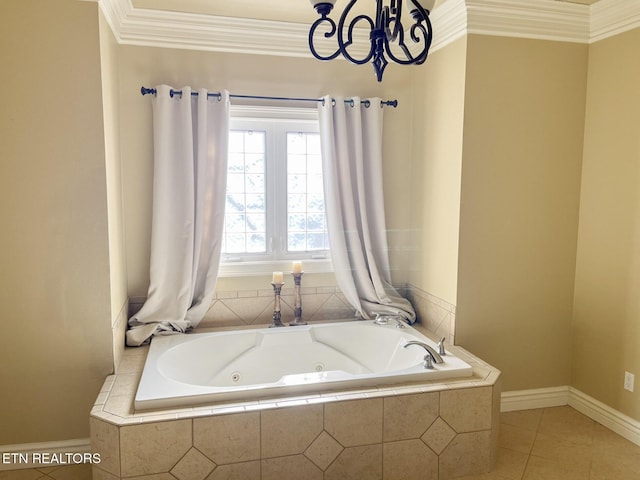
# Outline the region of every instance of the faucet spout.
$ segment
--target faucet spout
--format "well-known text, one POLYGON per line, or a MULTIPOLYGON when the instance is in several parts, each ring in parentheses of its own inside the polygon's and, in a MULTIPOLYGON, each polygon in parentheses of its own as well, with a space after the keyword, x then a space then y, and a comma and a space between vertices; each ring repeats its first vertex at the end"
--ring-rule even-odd
POLYGON ((419 346, 425 349, 426 354, 425 355, 425 368, 429 368, 429 364, 433 363, 440 364, 444 363, 444 361, 439 353, 433 348, 425 343, 418 341, 408 341, 402 348, 407 348, 408 346, 415 345, 419 346))

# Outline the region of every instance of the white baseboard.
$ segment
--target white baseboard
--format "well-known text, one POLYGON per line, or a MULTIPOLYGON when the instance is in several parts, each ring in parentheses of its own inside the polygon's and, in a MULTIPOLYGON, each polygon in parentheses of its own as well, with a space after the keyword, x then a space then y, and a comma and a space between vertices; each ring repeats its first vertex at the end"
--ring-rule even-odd
POLYGON ((539 389, 503 392, 501 396, 501 411, 506 412, 558 406, 569 405, 569 386, 562 386, 560 387, 555 387, 539 389))
POLYGON ((9 445, 0 446, 0 471, 24 469, 29 468, 41 468, 68 464, 91 463, 99 463, 99 458, 95 459, 90 455, 90 439, 88 438, 70 440, 36 443, 9 445))
POLYGON ((640 445, 640 422, 617 411, 597 400, 571 387, 569 405, 585 415, 589 417, 635 444, 640 445))
POLYGON ((507 412, 521 410, 552 407, 568 405, 635 444, 640 445, 640 422, 623 414, 588 395, 570 386, 563 386, 541 389, 503 392, 501 398, 501 412, 507 412))

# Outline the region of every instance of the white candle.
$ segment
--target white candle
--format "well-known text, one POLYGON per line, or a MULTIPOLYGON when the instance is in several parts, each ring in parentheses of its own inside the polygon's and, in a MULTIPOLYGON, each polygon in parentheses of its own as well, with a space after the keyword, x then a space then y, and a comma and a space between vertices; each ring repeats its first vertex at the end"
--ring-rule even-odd
POLYGON ((283 283, 283 272, 273 272, 272 281, 272 283, 277 284, 283 283))
POLYGON ((302 262, 300 261, 294 261, 292 265, 292 273, 298 274, 296 273, 302 273, 302 262))

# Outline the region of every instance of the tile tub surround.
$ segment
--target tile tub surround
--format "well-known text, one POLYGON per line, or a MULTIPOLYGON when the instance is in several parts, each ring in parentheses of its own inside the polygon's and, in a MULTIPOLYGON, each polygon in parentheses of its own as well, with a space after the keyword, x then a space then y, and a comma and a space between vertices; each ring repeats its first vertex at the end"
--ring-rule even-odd
MULTIPOLYGON (((274 300, 273 288, 256 290, 216 291, 214 298, 207 312, 199 325, 198 329, 234 326, 238 327, 249 326, 257 326, 271 323, 273 314, 274 300)), ((313 287, 302 286, 301 290, 304 321, 315 322, 349 318, 355 316, 355 310, 336 286, 313 287)), ((295 289, 287 284, 282 290, 281 298, 282 306, 282 321, 287 324, 294 319, 295 289)), ((129 318, 139 311, 145 301, 145 297, 130 297, 129 302, 129 318)))
MULTIPOLYGON (((100 453, 102 461, 93 468, 93 480, 136 479, 218 480, 223 479, 264 480, 311 479, 378 479, 382 480, 447 479, 490 471, 495 460, 498 443, 500 392, 500 372, 460 348, 453 346, 450 350, 473 367, 473 377, 443 382, 414 383, 398 386, 237 403, 228 403, 199 407, 134 413, 133 400, 148 347, 126 349, 118 373, 107 378, 92 410, 90 419, 92 451, 100 453)), ((434 337, 421 328, 423 334, 434 337)))
MULTIPOLYGON (((198 328, 212 328, 232 326, 254 326, 271 323, 273 312, 273 288, 256 290, 217 291, 209 308, 198 328)), ((439 338, 445 337, 448 344, 454 345, 455 316, 456 306, 413 285, 408 284, 403 286, 395 285, 400 295, 408 299, 415 308, 418 321, 439 338)), ((301 289, 304 321, 311 322, 339 320, 356 316, 355 310, 336 286, 303 287, 301 289)), ((282 291, 282 301, 283 323, 293 320, 295 294, 293 287, 285 286, 282 291)), ((138 312, 144 303, 145 297, 130 297, 128 305, 128 319, 138 312)), ((123 334, 115 338, 125 338, 123 334)))
POLYGON ((451 345, 455 344, 455 317, 456 307, 448 302, 413 285, 409 284, 400 293, 411 302, 415 309, 418 320, 423 325, 438 338, 445 338, 447 343, 451 345))

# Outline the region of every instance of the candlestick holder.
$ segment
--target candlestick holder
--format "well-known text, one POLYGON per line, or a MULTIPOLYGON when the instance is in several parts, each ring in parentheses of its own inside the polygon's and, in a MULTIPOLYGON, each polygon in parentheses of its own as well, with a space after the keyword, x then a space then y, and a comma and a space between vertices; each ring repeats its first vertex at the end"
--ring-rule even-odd
POLYGON ((276 327, 281 327, 285 326, 281 320, 281 290, 285 282, 277 283, 271 282, 274 290, 274 304, 273 321, 269 328, 276 327))
POLYGON ((294 280, 295 295, 294 312, 294 321, 289 324, 291 326, 307 325, 307 322, 303 321, 302 318, 301 291, 301 279, 303 272, 297 273, 292 273, 294 280))

